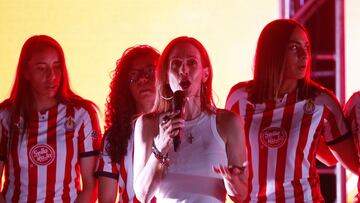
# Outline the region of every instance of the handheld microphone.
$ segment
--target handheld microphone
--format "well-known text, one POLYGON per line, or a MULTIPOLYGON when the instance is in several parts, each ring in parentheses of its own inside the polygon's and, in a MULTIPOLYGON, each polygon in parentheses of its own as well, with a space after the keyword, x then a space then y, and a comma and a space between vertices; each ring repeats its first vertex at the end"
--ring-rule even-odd
MULTIPOLYGON (((185 96, 184 91, 180 90, 178 90, 174 92, 173 99, 172 107, 173 111, 174 112, 179 110, 180 112, 177 118, 183 118, 183 112, 185 101, 185 96)), ((181 143, 182 135, 182 128, 178 128, 179 132, 173 139, 173 144, 175 153, 178 149, 181 143)))

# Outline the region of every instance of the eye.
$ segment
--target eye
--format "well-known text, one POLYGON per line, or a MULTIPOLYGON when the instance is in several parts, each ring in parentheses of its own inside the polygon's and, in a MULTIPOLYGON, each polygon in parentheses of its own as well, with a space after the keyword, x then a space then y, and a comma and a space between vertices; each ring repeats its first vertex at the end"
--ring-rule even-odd
POLYGON ((46 70, 47 66, 48 65, 42 64, 39 64, 35 65, 35 67, 36 71, 43 72, 46 70))
POLYGON ((128 80, 131 84, 132 83, 136 82, 138 78, 139 73, 136 71, 131 71, 130 73, 129 71, 128 80))
POLYGON ((148 67, 145 71, 146 78, 147 77, 153 77, 155 74, 155 68, 153 67, 148 67))
POLYGON ((191 58, 187 60, 187 65, 190 67, 196 67, 198 63, 197 59, 191 58))
POLYGON ((288 48, 293 51, 296 51, 298 48, 299 47, 295 44, 290 44, 288 48))
POLYGON ((61 70, 62 66, 62 64, 60 63, 54 63, 53 66, 53 68, 57 70, 61 70))
POLYGON ((182 60, 177 59, 173 59, 171 62, 171 68, 173 69, 177 69, 181 67, 183 62, 182 61, 182 60))

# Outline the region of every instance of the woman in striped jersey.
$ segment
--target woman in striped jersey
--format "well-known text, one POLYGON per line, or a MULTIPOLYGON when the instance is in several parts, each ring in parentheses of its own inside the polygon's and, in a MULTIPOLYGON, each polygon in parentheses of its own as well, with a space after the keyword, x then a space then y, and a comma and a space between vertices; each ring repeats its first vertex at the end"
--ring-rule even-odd
POLYGON ((49 36, 37 35, 29 38, 22 47, 16 73, 14 84, 9 98, 0 104, 0 174, 5 170, 5 183, 0 198, 0 202, 95 202, 97 198, 96 180, 93 176, 95 169, 100 146, 101 136, 95 105, 77 95, 70 89, 68 75, 63 51, 59 43, 49 36), (82 182, 80 184, 80 174, 82 182))
MULTIPOLYGON (((358 157, 360 157, 360 91, 358 91, 353 94, 345 105, 344 110, 345 117, 348 123, 348 126, 350 126, 352 135, 356 146, 357 147, 358 157)), ((359 203, 360 201, 360 195, 359 192, 354 199, 354 202, 359 203)), ((358 180, 358 192, 360 191, 360 180, 358 180)))
POLYGON ((157 202, 187 202, 206 203, 225 202, 226 194, 236 201, 240 201, 246 192, 246 156, 244 139, 238 117, 230 111, 216 109, 212 97, 212 68, 207 52, 201 43, 195 39, 183 36, 172 40, 166 47, 159 60, 156 72, 156 82, 157 92, 153 112, 139 117, 135 125, 134 146, 135 150, 134 157, 134 189, 138 198, 143 202, 148 202, 155 194, 157 202), (183 92, 184 100, 183 111, 171 107, 178 92, 183 92), (178 134, 181 145, 173 145, 174 139, 178 134))
POLYGON ((309 38, 307 32, 303 26, 292 20, 281 19, 273 21, 266 25, 259 37, 254 62, 254 77, 252 81, 239 83, 232 88, 227 99, 226 108, 238 113, 244 122, 245 135, 248 153, 249 166, 248 191, 246 202, 320 202, 324 201, 320 191, 319 177, 316 170, 315 159, 321 135, 338 160, 347 168, 357 173, 359 165, 355 147, 344 121, 340 105, 334 95, 323 87, 311 81, 310 76, 311 53, 309 38))
POLYGON ((130 202, 137 202, 133 188, 133 171, 132 167, 133 163, 133 119, 142 113, 150 112, 155 99, 155 76, 154 72, 159 56, 158 51, 151 46, 143 45, 128 48, 117 62, 112 81, 110 85, 110 92, 106 106, 106 128, 103 140, 102 152, 99 161, 97 169, 97 174, 99 178, 99 202, 115 202, 117 194, 119 188, 119 202, 125 203, 130 202))

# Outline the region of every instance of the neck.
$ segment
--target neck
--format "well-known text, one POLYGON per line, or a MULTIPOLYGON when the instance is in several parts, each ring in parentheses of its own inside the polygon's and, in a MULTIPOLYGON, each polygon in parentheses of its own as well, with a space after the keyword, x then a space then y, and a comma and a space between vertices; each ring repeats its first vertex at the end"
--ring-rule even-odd
POLYGON ((296 90, 297 86, 297 79, 296 81, 292 80, 284 80, 281 85, 279 89, 277 97, 282 97, 286 94, 290 93, 296 90))
POLYGON ((187 101, 185 103, 184 116, 185 120, 192 120, 199 116, 201 113, 201 104, 200 97, 198 96, 189 96, 191 97, 187 97, 187 101))
POLYGON ((57 105, 58 102, 57 101, 54 97, 48 98, 50 97, 35 97, 35 110, 38 111, 38 112, 47 110, 56 105, 57 105))
POLYGON ((154 106, 148 102, 144 102, 146 103, 137 103, 136 106, 136 113, 138 114, 147 113, 151 111, 152 110, 152 106, 154 106))

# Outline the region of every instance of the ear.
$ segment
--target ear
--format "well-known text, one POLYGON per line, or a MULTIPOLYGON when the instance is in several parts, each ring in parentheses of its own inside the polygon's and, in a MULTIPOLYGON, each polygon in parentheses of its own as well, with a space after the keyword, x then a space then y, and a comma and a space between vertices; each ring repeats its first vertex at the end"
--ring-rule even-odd
POLYGON ((204 69, 203 67, 202 78, 202 82, 204 83, 208 80, 209 76, 209 69, 210 68, 206 67, 204 69))

